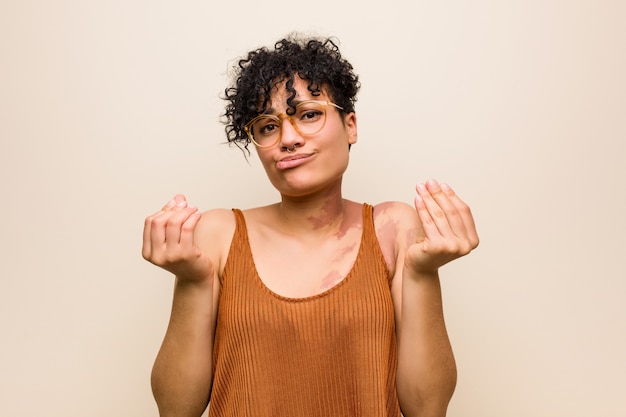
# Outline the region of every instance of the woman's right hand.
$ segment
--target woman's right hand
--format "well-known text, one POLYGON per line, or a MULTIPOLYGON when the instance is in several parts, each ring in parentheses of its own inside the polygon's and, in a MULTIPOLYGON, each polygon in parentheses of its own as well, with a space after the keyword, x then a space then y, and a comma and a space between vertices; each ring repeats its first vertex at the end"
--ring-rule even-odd
POLYGON ((184 195, 177 195, 168 202, 160 211, 146 218, 144 225, 142 255, 148 261, 174 274, 179 280, 187 282, 201 282, 210 279, 213 275, 213 266, 211 261, 199 248, 194 238, 195 229, 202 216, 196 207, 189 206, 184 195))

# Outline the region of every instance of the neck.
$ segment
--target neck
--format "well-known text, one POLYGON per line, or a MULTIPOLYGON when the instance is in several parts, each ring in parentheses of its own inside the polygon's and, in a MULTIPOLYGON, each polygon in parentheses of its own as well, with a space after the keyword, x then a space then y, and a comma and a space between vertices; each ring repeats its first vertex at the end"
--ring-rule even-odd
POLYGON ((276 206, 278 215, 283 223, 288 226, 291 230, 304 230, 321 232, 336 231, 342 223, 345 212, 345 201, 342 196, 340 183, 338 186, 328 189, 321 193, 317 194, 309 195, 305 197, 288 197, 283 195, 281 202, 276 206))

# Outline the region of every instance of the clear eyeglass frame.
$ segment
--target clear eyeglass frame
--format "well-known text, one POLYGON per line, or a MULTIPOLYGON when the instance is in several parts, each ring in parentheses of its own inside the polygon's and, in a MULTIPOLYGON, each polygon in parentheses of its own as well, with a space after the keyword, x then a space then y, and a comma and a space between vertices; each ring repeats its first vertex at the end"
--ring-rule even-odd
MULTIPOLYGON (((313 135, 321 131, 325 126, 327 115, 327 106, 330 105, 340 110, 344 110, 341 106, 326 100, 305 100, 300 102, 295 106, 296 110, 293 115, 283 114, 276 115, 268 114, 261 114, 252 119, 244 126, 244 130, 253 144, 259 148, 265 149, 270 148, 279 143, 282 135, 282 126, 284 118, 288 119, 291 124, 300 135, 305 136, 313 135), (267 121, 267 123, 274 123, 278 128, 277 134, 272 135, 270 143, 260 143, 255 140, 253 127, 257 122, 267 121), (314 122, 314 130, 302 127, 307 125, 307 122, 299 121, 293 117, 301 116, 299 109, 305 109, 304 114, 307 114, 307 106, 312 105, 319 105, 323 113, 321 121, 314 122)), ((317 109, 309 109, 313 111, 317 109)))

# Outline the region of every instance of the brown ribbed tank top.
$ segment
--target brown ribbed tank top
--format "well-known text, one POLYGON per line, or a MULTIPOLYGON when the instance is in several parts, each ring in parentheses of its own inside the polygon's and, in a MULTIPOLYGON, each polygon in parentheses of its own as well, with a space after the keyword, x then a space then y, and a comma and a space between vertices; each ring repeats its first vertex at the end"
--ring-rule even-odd
POLYGON ((400 417, 396 388, 397 356, 393 305, 390 290, 390 276, 375 234, 372 206, 363 204, 363 229, 359 251, 351 270, 340 283, 318 295, 304 298, 287 298, 272 292, 261 280, 256 270, 249 243, 244 217, 240 210, 234 208, 236 227, 221 281, 221 289, 214 346, 214 377, 209 409, 209 417, 337 417, 341 416, 400 417))

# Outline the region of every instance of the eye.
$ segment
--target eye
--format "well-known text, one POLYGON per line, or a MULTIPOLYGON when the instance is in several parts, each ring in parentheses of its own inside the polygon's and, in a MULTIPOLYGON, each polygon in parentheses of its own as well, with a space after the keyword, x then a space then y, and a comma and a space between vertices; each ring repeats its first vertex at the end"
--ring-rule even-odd
POLYGON ((278 132, 280 127, 278 123, 272 118, 262 118, 254 123, 254 130, 255 134, 263 135, 268 136, 266 135, 271 135, 278 132))
POLYGON ((260 133, 265 134, 269 134, 276 130, 279 127, 275 124, 269 123, 261 127, 260 132, 260 133))
POLYGON ((324 113, 323 108, 316 106, 308 105, 305 107, 298 109, 298 113, 297 117, 299 122, 308 123, 315 122, 321 119, 324 113))

